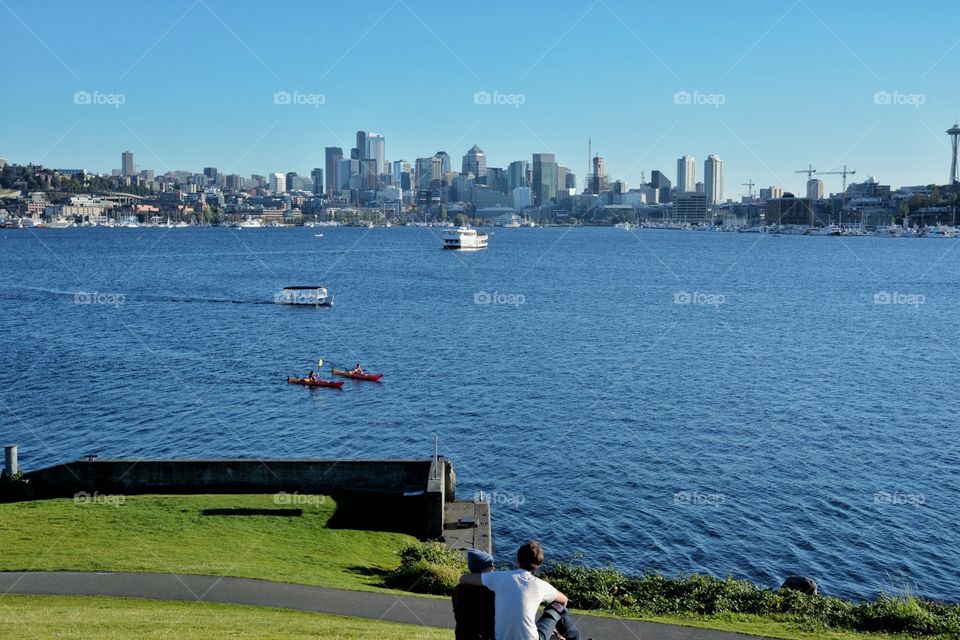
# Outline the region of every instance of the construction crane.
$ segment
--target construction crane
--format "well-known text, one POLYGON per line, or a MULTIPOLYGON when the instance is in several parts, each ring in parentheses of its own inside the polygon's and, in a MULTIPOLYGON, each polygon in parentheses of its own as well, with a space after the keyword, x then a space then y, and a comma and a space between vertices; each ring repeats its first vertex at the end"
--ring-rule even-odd
POLYGON ((845 205, 847 182, 847 176, 855 174, 856 170, 848 170, 847 165, 843 165, 842 170, 838 171, 823 172, 821 175, 842 175, 842 181, 841 206, 839 215, 840 225, 842 228, 842 215, 845 205))
POLYGON ((842 196, 845 197, 847 182, 847 176, 855 174, 857 172, 854 170, 848 170, 845 164, 842 169, 843 170, 824 172, 819 175, 842 175, 842 196))
POLYGON ((817 173, 817 170, 812 168, 812 164, 811 164, 805 169, 794 172, 797 173, 806 173, 808 176, 808 180, 810 180, 812 176, 812 174, 817 173))
POLYGON ((753 188, 755 185, 751 178, 747 183, 741 183, 741 186, 748 186, 748 198, 753 201, 753 188))

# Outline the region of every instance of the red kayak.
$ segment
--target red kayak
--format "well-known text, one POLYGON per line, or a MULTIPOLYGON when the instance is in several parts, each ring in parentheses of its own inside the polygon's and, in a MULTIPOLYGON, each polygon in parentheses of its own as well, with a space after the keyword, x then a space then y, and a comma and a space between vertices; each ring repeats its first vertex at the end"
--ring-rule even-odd
POLYGON ((344 381, 333 381, 321 379, 315 380, 311 380, 308 378, 300 378, 291 376, 286 380, 291 384, 298 384, 310 387, 330 387, 339 389, 344 385, 344 381))
POLYGON ((384 374, 361 374, 351 373, 350 371, 334 368, 332 370, 333 375, 359 380, 379 382, 383 375, 384 374))

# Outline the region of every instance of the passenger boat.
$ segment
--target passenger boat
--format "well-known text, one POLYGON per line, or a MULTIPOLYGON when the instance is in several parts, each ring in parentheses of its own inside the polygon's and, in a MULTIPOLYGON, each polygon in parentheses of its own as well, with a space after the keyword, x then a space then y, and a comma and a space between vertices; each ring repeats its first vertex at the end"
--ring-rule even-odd
POLYGON ((315 380, 311 380, 308 378, 302 378, 289 376, 287 380, 288 384, 297 384, 310 387, 321 387, 340 388, 344 385, 344 381, 334 381, 321 379, 315 380))
POLYGON ((443 249, 460 250, 477 250, 487 248, 488 242, 488 234, 483 232, 479 232, 475 229, 470 227, 460 227, 443 232, 443 249))
POLYGON ((332 372, 334 375, 353 379, 377 382, 383 377, 383 374, 358 374, 345 370, 334 368, 333 367, 332 372))
POLYGON ((319 307, 324 306, 328 307, 333 305, 333 299, 330 295, 326 287, 316 286, 293 286, 286 287, 280 292, 275 295, 275 302, 278 304, 319 307))

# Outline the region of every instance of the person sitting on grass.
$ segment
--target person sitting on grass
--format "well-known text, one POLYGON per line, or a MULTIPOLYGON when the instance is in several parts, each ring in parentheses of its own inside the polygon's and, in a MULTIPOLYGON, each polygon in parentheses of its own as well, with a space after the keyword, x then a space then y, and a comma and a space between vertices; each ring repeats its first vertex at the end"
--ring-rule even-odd
POLYGON ((543 551, 539 542, 531 540, 517 550, 517 569, 512 571, 472 572, 461 576, 460 585, 483 585, 495 594, 495 640, 550 640, 555 633, 568 640, 579 640, 580 633, 566 607, 568 598, 548 583, 532 574, 543 564, 543 551), (548 604, 539 620, 535 619, 540 603, 548 604))
MULTIPOLYGON (((482 586, 459 584, 454 589, 452 598, 455 621, 455 640, 495 640, 494 627, 495 612, 494 593, 482 586)), ((482 574, 494 570, 494 560, 491 554, 471 548, 467 553, 467 565, 471 574, 482 574)))

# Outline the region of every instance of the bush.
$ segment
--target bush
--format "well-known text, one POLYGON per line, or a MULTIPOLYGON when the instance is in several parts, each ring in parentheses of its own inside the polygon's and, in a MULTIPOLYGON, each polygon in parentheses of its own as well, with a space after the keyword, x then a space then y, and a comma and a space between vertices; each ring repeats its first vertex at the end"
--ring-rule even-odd
POLYGON ((449 549, 436 542, 407 544, 396 552, 400 559, 400 565, 386 576, 385 582, 387 587, 420 593, 443 595, 450 595, 457 584, 461 575, 467 571, 466 563, 460 553, 449 549))
POLYGON ((875 601, 856 604, 835 597, 807 594, 787 589, 772 590, 759 587, 747 581, 694 574, 686 577, 669 578, 654 572, 628 578, 612 567, 588 568, 570 563, 552 563, 542 576, 567 595, 575 608, 606 610, 644 615, 711 616, 754 615, 794 623, 809 629, 841 629, 871 632, 898 633, 914 635, 960 634, 960 605, 926 601, 909 595, 897 598, 882 596, 875 601))

